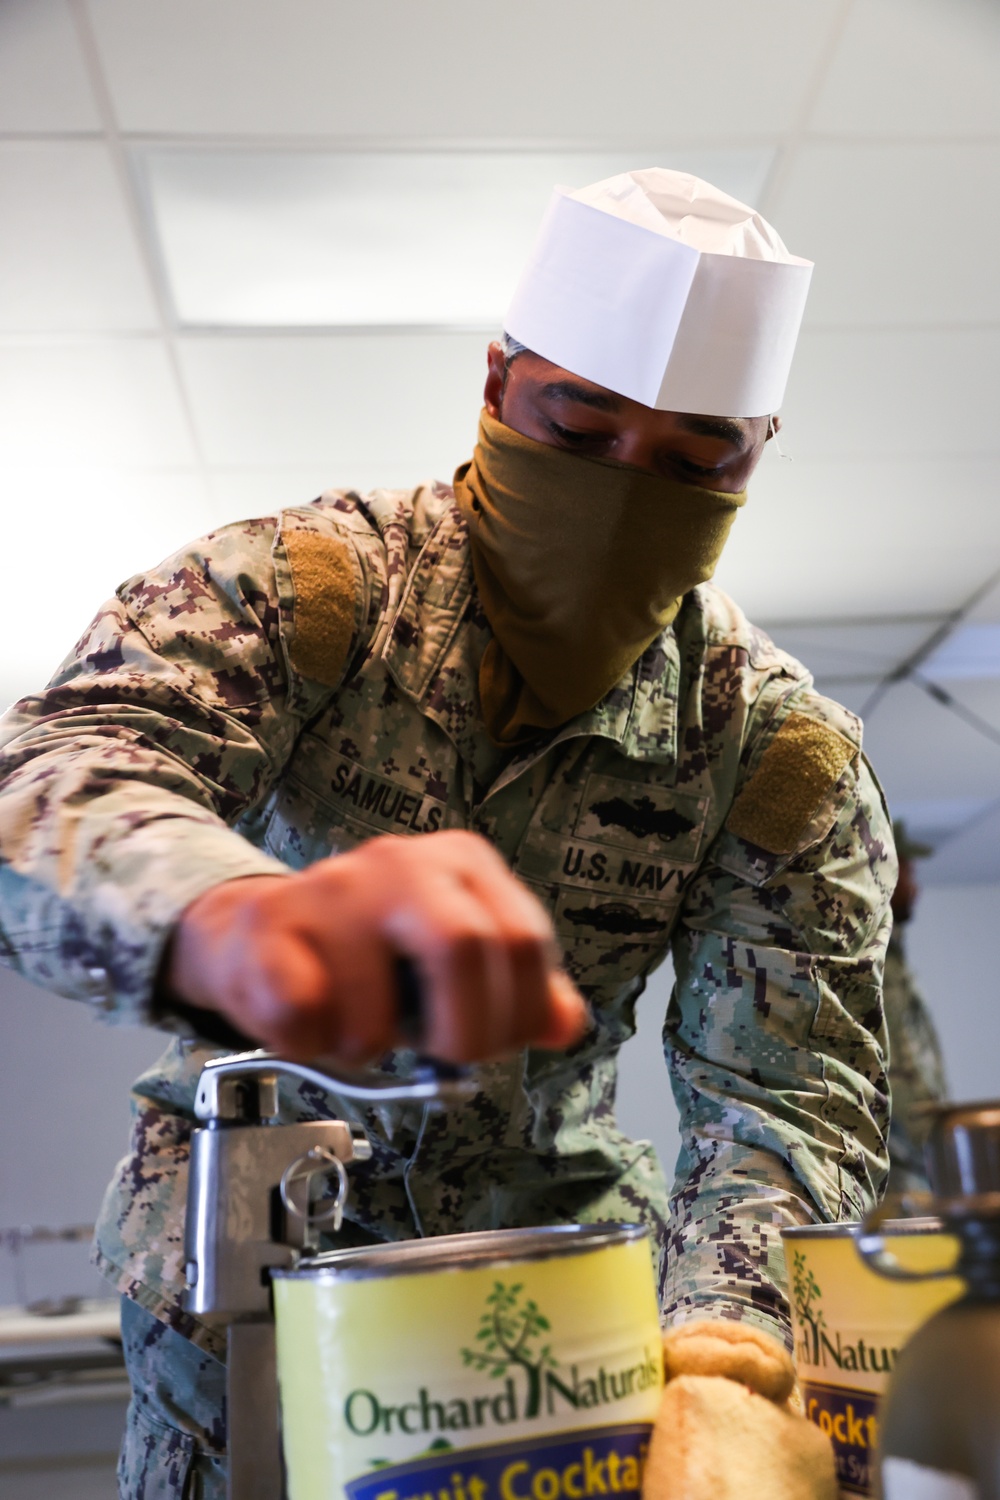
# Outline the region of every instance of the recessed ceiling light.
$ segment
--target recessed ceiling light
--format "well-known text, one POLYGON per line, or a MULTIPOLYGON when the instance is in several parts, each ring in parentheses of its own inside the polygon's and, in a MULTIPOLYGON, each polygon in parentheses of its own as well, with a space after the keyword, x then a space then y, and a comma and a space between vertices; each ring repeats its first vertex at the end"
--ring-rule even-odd
POLYGON ((709 178, 741 200, 756 200, 774 155, 768 150, 601 153, 261 151, 149 147, 136 152, 177 320, 183 326, 235 328, 401 326, 497 328, 554 184, 575 187, 630 168, 665 162, 709 178))

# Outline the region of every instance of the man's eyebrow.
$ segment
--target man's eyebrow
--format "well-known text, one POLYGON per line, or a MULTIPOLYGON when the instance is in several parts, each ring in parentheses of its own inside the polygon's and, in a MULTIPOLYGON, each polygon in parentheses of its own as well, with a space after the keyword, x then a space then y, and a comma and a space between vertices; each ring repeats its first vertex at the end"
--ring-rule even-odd
POLYGON ((612 412, 620 410, 620 401, 613 393, 580 384, 572 380, 563 379, 548 383, 541 387, 539 394, 546 399, 573 401, 603 411, 612 412))
POLYGON ((720 440, 740 449, 745 449, 749 444, 749 434, 741 424, 733 419, 682 414, 678 414, 678 423, 683 429, 696 435, 720 440))

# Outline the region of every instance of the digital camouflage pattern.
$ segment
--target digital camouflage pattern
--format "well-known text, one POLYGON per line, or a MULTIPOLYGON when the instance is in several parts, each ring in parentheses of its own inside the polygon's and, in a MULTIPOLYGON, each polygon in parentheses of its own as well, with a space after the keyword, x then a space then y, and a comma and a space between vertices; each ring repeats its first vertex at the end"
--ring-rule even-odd
POLYGON ((226 1500, 226 1372, 223 1364, 125 1297, 122 1301, 121 1327, 123 1351, 133 1389, 118 1464, 118 1495, 142 1500, 226 1500))
POLYGON ((902 938, 896 928, 890 939, 885 962, 884 1002, 889 1043, 889 1074, 892 1102, 892 1115, 889 1139, 890 1165, 888 1187, 890 1193, 930 1191, 923 1155, 930 1122, 923 1122, 916 1110, 923 1104, 943 1101, 948 1095, 940 1041, 929 1011, 906 961, 902 938))
MULTIPOLYGON (((483 1068, 481 1093, 447 1116, 398 1105, 368 1110, 302 1085, 284 1088, 283 1117, 357 1119, 373 1140, 372 1162, 353 1168, 347 1243, 511 1225, 611 1218, 646 1221, 663 1250, 663 1316, 741 1315, 787 1338, 781 1225, 861 1216, 884 1184, 887 1117, 880 985, 896 859, 882 797, 861 754, 858 720, 813 690, 810 676, 710 585, 688 595, 676 620, 597 707, 509 759, 489 743, 478 718, 477 667, 489 634, 473 585, 465 527, 444 486, 406 492, 330 493, 309 506, 222 529, 118 590, 41 696, 21 702, 4 720, 0 830, 0 934, 9 960, 40 985, 92 1001, 114 1019, 157 1020, 153 988, 164 945, 177 915, 200 892, 230 876, 299 868, 377 834, 471 827, 489 839, 551 912, 569 971, 591 1002, 593 1025, 568 1053, 535 1052, 483 1068), (844 735, 856 748, 787 853, 773 854, 725 830, 728 810, 791 713, 844 735), (672 947, 678 981, 665 1023, 665 1045, 683 1142, 671 1203, 649 1144, 627 1140, 615 1126, 616 1051, 632 1033, 644 979, 672 947), (338 685, 324 685, 296 671, 297 598, 286 539, 303 531, 347 544, 355 591, 349 660, 338 685)), ((126 1295, 209 1351, 221 1352, 217 1336, 182 1312, 182 1227, 195 1080, 211 1048, 180 1036, 134 1090, 132 1147, 107 1195, 97 1237, 99 1265, 126 1295)))

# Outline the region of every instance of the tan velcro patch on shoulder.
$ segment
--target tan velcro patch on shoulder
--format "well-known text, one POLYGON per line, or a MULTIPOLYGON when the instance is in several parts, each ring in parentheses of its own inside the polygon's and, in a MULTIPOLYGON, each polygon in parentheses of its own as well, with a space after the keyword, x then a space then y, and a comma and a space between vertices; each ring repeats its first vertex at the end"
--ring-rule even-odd
POLYGON ((303 529, 289 529, 283 537, 294 586, 294 633, 289 653, 293 667, 305 677, 328 686, 338 686, 351 648, 355 621, 356 577, 349 546, 345 540, 303 529))
POLYGON ((777 855, 794 851, 819 805, 857 753, 857 747, 831 727, 803 713, 791 713, 765 751, 756 770, 734 802, 725 826, 732 834, 777 855))

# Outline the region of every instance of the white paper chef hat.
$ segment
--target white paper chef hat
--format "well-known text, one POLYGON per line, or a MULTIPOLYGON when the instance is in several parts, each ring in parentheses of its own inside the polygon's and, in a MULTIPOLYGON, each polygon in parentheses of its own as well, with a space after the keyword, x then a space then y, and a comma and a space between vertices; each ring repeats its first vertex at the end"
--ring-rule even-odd
POLYGON ((765 415, 777 410, 782 400, 812 272, 812 263, 789 254, 773 228, 750 208, 695 176, 661 167, 620 174, 578 191, 556 188, 505 319, 506 333, 542 357, 592 382, 656 409, 732 417, 765 415))

